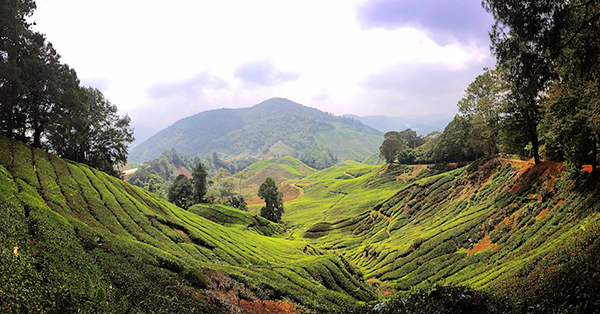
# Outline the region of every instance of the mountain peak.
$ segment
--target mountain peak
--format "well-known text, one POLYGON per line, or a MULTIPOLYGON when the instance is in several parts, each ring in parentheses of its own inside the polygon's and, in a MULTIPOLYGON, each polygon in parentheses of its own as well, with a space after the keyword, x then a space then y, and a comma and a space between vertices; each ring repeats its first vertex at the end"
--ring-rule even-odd
POLYGON ((381 142, 381 133, 356 121, 332 115, 314 108, 307 107, 284 98, 271 98, 249 108, 206 111, 178 121, 131 150, 129 159, 135 161, 143 161, 155 158, 165 149, 175 148, 182 153, 194 156, 203 155, 216 151, 236 156, 246 155, 267 157, 271 154, 282 155, 280 148, 296 154, 305 153, 316 145, 326 148, 328 152, 342 160, 348 159, 363 160, 369 156, 376 153, 381 142))

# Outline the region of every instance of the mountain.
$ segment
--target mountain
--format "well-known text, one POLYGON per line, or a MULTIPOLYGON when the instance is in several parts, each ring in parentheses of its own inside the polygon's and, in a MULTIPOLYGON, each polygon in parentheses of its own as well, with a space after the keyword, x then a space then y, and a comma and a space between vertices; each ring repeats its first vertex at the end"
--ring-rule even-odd
POLYGON ((391 131, 402 131, 409 128, 413 130, 419 134, 424 136, 434 131, 443 131, 445 127, 452 119, 451 117, 440 115, 432 115, 416 118, 395 117, 378 115, 376 116, 358 116, 349 114, 343 116, 355 119, 371 127, 384 133, 391 131))
POLYGON ((157 158, 164 149, 176 148, 178 152, 195 156, 218 152, 236 156, 248 155, 253 156, 272 157, 294 154, 300 154, 309 150, 315 145, 321 145, 339 159, 350 159, 361 160, 376 152, 382 140, 382 133, 353 119, 336 116, 280 98, 273 98, 249 108, 235 109, 222 109, 207 111, 182 119, 130 150, 129 160, 139 162, 157 158))

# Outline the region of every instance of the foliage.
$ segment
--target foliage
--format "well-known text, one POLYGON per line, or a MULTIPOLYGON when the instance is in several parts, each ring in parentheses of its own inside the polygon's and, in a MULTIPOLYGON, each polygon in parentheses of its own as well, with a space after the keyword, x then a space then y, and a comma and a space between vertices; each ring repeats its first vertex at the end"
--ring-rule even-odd
POLYGON ((397 160, 401 163, 408 164, 413 164, 418 160, 414 150, 425 143, 425 139, 414 131, 410 129, 405 130, 400 132, 393 131, 387 132, 384 136, 384 140, 380 147, 380 156, 388 163, 392 163, 397 160))
POLYGON ((194 203, 200 203, 205 202, 205 197, 207 190, 207 176, 208 174, 206 169, 202 163, 198 163, 192 170, 192 179, 191 181, 193 185, 193 199, 194 203))
POLYGON ((254 214, 219 205, 200 204, 185 211, 143 190, 84 165, 65 161, 36 149, 0 137, 0 301, 4 312, 60 312, 121 313, 125 312, 182 313, 212 313, 243 312, 250 306, 269 302, 298 304, 317 312, 341 311, 354 303, 367 301, 375 297, 373 290, 364 282, 355 268, 336 255, 319 253, 315 250, 304 252, 307 243, 301 239, 291 240, 282 237, 283 227, 254 214), (207 216, 216 217, 217 223, 194 213, 196 206, 207 208, 207 216), (6 158, 5 153, 16 158, 6 158))
POLYGON ((44 148, 72 160, 82 162, 119 177, 120 173, 116 168, 126 162, 128 146, 133 140, 133 132, 129 126, 130 120, 128 116, 123 117, 117 116, 117 109, 97 89, 80 87, 76 72, 60 61, 60 56, 42 34, 33 31, 24 18, 32 14, 35 5, 33 1, 14 1, 2 1, 2 23, 0 23, 0 36, 3 40, 0 49, 0 131, 9 138, 18 140, 39 148, 44 148))
POLYGON ((175 205, 184 209, 188 208, 194 204, 194 186, 191 180, 187 176, 180 174, 174 181, 169 190, 168 195, 168 200, 175 205))
POLYGON ((178 174, 185 172, 192 171, 195 164, 200 162, 198 158, 192 158, 186 155, 182 155, 174 149, 164 150, 158 158, 142 163, 133 174, 129 175, 126 180, 131 183, 148 191, 167 199, 167 192, 170 186, 178 174))
POLYGON ((264 182, 260 187, 258 192, 258 196, 265 201, 265 206, 262 207, 260 211, 261 216, 269 220, 277 223, 281 221, 281 216, 284 212, 283 203, 283 195, 278 189, 273 178, 267 177, 264 182))
POLYGON ((507 86, 504 128, 511 143, 523 147, 528 145, 536 163, 540 162, 539 150, 540 146, 538 124, 542 124, 547 157, 551 159, 566 159, 571 172, 578 172, 582 164, 589 161, 596 170, 598 157, 597 106, 598 94, 597 61, 600 53, 598 36, 600 25, 600 7, 597 1, 506 1, 486 0, 482 4, 496 19, 491 35, 493 51, 497 55, 499 72, 507 86))
POLYGON ((433 159, 438 162, 457 162, 477 159, 478 157, 483 155, 482 145, 480 143, 476 138, 477 136, 472 123, 472 117, 456 115, 452 121, 447 126, 437 139, 437 142, 434 150, 433 159))

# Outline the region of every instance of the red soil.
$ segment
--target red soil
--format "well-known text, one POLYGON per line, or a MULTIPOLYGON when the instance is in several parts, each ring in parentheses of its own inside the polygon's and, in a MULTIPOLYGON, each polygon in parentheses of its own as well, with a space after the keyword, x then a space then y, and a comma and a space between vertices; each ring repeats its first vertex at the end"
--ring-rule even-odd
POLYGON ((175 173, 175 177, 181 174, 184 174, 186 177, 191 178, 192 178, 192 175, 190 171, 183 167, 181 167, 176 169, 175 168, 174 175, 175 173))
POLYGON ((471 255, 477 252, 479 252, 487 248, 492 247, 494 248, 497 247, 497 244, 492 244, 488 234, 486 236, 473 246, 473 248, 467 251, 467 255, 471 255))
POLYGON ((549 210, 550 209, 546 208, 540 212, 536 217, 537 218, 542 218, 548 215, 549 214, 549 210))

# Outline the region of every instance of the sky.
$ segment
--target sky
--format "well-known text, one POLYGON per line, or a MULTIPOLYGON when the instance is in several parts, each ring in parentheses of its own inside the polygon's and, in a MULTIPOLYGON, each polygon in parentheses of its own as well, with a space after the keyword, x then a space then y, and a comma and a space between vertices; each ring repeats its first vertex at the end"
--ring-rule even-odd
POLYGON ((249 107, 273 97, 281 97, 337 115, 352 114, 361 116, 382 115, 421 118, 431 115, 453 116, 457 111, 456 105, 469 83, 487 67, 494 67, 495 60, 490 51, 488 34, 494 19, 482 8, 480 0, 305 0, 301 1, 227 0, 214 1, 182 0, 167 1, 141 0, 37 0, 37 8, 30 20, 35 22, 34 29, 46 35, 66 63, 76 70, 83 85, 98 88, 112 104, 117 105, 121 114, 128 114, 139 134, 158 131, 185 117, 211 109, 249 107))

